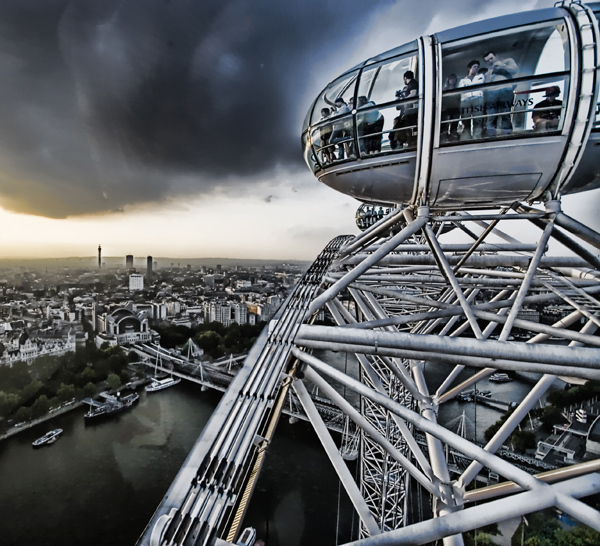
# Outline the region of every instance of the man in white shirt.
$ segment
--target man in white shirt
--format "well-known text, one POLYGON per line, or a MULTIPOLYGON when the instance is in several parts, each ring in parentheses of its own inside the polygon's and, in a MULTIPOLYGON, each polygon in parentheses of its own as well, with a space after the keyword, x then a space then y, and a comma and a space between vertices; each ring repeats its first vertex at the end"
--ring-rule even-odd
MULTIPOLYGON (((484 102, 483 91, 480 89, 473 91, 465 92, 461 94, 460 105, 461 119, 463 126, 463 130, 461 134, 461 140, 480 139, 482 135, 483 117, 482 119, 484 102)), ((458 87, 460 88, 478 85, 485 83, 485 79, 483 74, 478 74, 480 64, 478 60, 473 60, 467 65, 468 71, 467 75, 459 81, 458 87)))

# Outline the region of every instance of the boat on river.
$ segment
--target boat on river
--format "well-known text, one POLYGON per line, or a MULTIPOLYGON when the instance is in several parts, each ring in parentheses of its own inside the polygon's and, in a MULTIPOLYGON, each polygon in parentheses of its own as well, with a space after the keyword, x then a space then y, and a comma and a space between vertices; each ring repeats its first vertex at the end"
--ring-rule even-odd
POLYGON ((55 442, 62 433, 64 429, 57 429, 50 431, 43 436, 35 440, 32 444, 33 447, 36 448, 46 445, 50 445, 55 442))
POLYGON ((161 359, 161 368, 162 366, 161 352, 157 351, 156 356, 154 376, 152 379, 151 384, 145 387, 146 392, 155 392, 177 385, 181 380, 181 378, 173 376, 172 371, 170 376, 158 378, 158 367, 159 359, 161 359))
POLYGON ((84 415, 86 422, 93 421, 98 421, 115 415, 133 406, 139 399, 139 396, 136 392, 122 397, 120 395, 107 397, 105 403, 98 403, 91 405, 89 411, 84 415))
POLYGON ((494 373, 489 377, 489 381, 502 383, 503 382, 509 382, 513 381, 513 378, 512 378, 505 373, 494 373))
POLYGON ((181 380, 181 378, 172 376, 159 379, 156 377, 152 378, 152 382, 145 387, 146 392, 154 392, 168 388, 178 384, 181 380))

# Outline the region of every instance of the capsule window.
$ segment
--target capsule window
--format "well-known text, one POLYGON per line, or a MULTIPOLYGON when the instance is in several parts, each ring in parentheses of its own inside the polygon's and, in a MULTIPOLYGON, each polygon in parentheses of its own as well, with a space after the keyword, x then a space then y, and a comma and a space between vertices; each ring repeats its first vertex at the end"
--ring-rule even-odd
POLYGON ((302 136, 302 143, 304 159, 313 172, 319 171, 320 167, 319 163, 317 162, 315 153, 313 150, 311 139, 307 130, 302 136))
POLYGON ((564 21, 552 21, 529 26, 516 28, 442 45, 442 94, 440 140, 441 145, 474 140, 490 139, 558 132, 562 130, 569 82, 570 58, 568 33, 564 21))
POLYGON ((417 58, 415 54, 392 59, 386 61, 364 69, 360 77, 357 95, 358 97, 363 96, 369 101, 379 105, 397 101, 399 96, 406 86, 405 75, 410 72, 413 76, 418 73, 417 58))
POLYGON ((415 76, 418 72, 418 57, 414 53, 396 57, 369 66, 363 70, 358 87, 356 103, 356 125, 359 153, 363 157, 384 152, 397 151, 416 147, 416 132, 418 117, 418 103, 419 85, 415 76))
POLYGON ((330 111, 330 117, 334 117, 338 115, 344 115, 350 110, 349 106, 354 96, 356 83, 358 72, 355 71, 332 82, 321 94, 315 103, 312 114, 311 125, 314 125, 322 119, 322 111, 326 109, 330 111))
MULTIPOLYGON (((594 129, 600 129, 600 95, 597 103, 595 121, 594 125, 594 129)), ((599 22, 600 24, 600 11, 594 11, 595 15, 599 22)))

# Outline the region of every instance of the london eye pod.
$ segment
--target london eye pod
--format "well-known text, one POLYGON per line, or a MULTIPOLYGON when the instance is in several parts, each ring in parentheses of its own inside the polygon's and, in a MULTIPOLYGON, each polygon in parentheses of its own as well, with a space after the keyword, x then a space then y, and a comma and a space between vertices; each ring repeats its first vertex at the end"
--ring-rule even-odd
POLYGON ((424 36, 367 60, 333 80, 316 99, 306 116, 302 138, 305 160, 320 181, 363 202, 374 204, 427 205, 433 209, 480 208, 540 199, 548 190, 553 197, 600 187, 600 116, 598 112, 598 22, 600 3, 559 2, 555 7, 500 17, 466 25, 432 35, 424 36))

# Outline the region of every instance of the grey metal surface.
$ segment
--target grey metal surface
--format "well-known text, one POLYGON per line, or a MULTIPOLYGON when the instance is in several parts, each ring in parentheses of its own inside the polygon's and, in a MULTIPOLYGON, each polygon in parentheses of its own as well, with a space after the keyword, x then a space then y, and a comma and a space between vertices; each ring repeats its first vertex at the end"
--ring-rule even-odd
MULTIPOLYGON (((324 381, 335 380, 369 400, 369 409, 360 416, 345 410, 361 426, 363 437, 369 436, 369 415, 384 416, 386 411, 401 417, 406 426, 401 429, 405 438, 421 431, 430 437, 424 465, 421 450, 408 451, 415 463, 403 465, 407 475, 432 481, 425 489, 432 494, 433 521, 419 524, 406 517, 398 528, 368 539, 364 529, 363 539, 355 544, 423 544, 438 538, 450 545, 459 539, 454 534, 544 507, 556 506, 598 530, 600 521, 597 511, 575 499, 587 492, 583 479, 570 481, 567 495, 565 484, 549 485, 527 475, 511 461, 493 455, 519 426, 524 426, 528 413, 560 375, 600 378, 600 350, 596 331, 600 310, 597 297, 600 280, 590 263, 561 254, 554 244, 551 259, 543 259, 554 228, 552 221, 561 212, 559 202, 547 202, 546 210, 535 208, 526 214, 492 215, 499 223, 491 230, 481 216, 461 215, 475 241, 484 232, 484 242, 477 251, 481 266, 474 270, 466 261, 453 272, 449 267, 450 258, 456 265, 471 246, 453 247, 444 245, 444 236, 439 240, 432 227, 438 217, 427 217, 425 209, 421 211, 419 231, 399 227, 379 239, 363 235, 350 252, 342 248, 343 258, 325 279, 326 290, 316 302, 328 302, 337 326, 301 326, 293 353, 311 366, 304 379, 324 387, 324 381), (514 413, 484 449, 456 435, 437 422, 438 409, 462 391, 500 370, 540 373, 537 383, 525 396, 514 413), (491 501, 486 508, 463 509, 464 487, 480 473, 487 477, 489 470, 523 485, 531 493, 513 495, 513 501, 491 501), (380 385, 359 383, 302 351, 314 348, 357 352, 364 374, 380 385), (563 318, 549 325, 517 318, 534 305, 561 307, 563 318), (434 394, 430 394, 422 367, 450 364, 447 383, 434 394), (472 462, 465 473, 449 475, 445 469, 446 445, 459 451, 472 462), (529 226, 532 217, 544 219, 538 232, 522 229, 528 238, 522 242, 506 235, 505 224, 529 226), (387 369, 397 380, 396 394, 388 394, 373 371, 372 362, 387 369), (413 262, 427 259, 429 276, 414 276, 414 267, 404 265, 409 255, 413 262), (578 272, 561 266, 570 260, 585 272, 591 283, 580 287, 574 281, 578 272), (498 241, 509 239, 519 246, 520 251, 511 252, 511 246, 494 248, 498 241), (393 233, 412 233, 401 245, 392 245, 393 233), (393 400, 411 393, 412 402, 405 406, 393 400), (390 259, 381 257, 381 248, 388 248, 390 259), (517 341, 510 337, 516 327, 521 333, 517 341), (495 279, 495 283, 472 284, 473 280, 483 281, 495 279), (567 347, 551 339, 572 341, 567 347), (585 321, 580 329, 572 329, 576 322, 585 321), (499 339, 489 339, 495 332, 499 339)), ((368 462, 363 460, 362 486, 367 497, 372 493, 368 462)), ((410 224, 413 216, 409 210, 395 217, 410 224)), ((598 236, 588 229, 577 228, 588 240, 598 236)), ((345 403, 329 390, 332 400, 343 408, 345 403)), ((383 485, 379 488, 383 501, 389 490, 383 485)), ((378 429, 371 433, 370 441, 378 439, 378 429)), ((384 514, 374 510, 375 517, 380 521, 384 514)), ((364 460, 374 453, 361 452, 364 460)), ((389 456, 389 446, 381 451, 389 456)))

